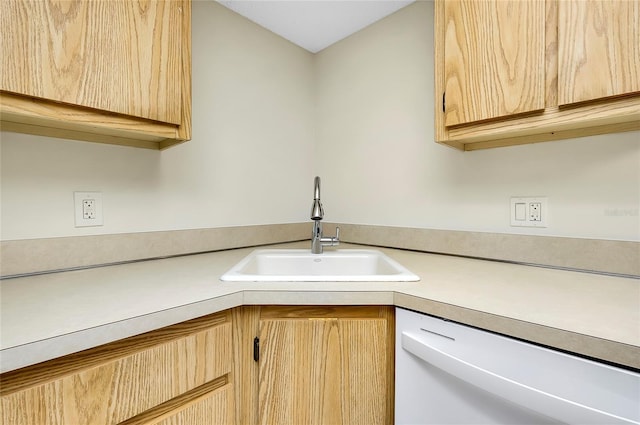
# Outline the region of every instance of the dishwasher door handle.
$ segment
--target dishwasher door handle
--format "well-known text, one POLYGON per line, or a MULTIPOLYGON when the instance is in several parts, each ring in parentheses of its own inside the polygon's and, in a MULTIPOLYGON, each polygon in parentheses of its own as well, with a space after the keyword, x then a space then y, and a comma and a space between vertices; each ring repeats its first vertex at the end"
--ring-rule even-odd
POLYGON ((446 353, 430 345, 408 332, 402 332, 401 339, 402 348, 430 364, 466 382, 495 395, 541 414, 566 423, 573 424, 640 424, 633 420, 615 415, 577 403, 515 381, 487 370, 446 353))

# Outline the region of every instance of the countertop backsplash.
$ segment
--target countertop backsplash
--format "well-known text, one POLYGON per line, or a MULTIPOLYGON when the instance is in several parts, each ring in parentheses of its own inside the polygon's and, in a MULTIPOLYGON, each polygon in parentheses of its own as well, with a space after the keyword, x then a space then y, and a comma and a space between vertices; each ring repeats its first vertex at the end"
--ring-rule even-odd
MULTIPOLYGON (((165 257, 305 240, 311 237, 311 222, 214 228, 38 239, 0 241, 0 276, 8 277, 165 257)), ((623 241, 460 231, 368 225, 325 223, 325 233, 332 234, 336 225, 341 227, 340 239, 345 242, 519 263, 634 277, 640 276, 640 242, 623 241)))

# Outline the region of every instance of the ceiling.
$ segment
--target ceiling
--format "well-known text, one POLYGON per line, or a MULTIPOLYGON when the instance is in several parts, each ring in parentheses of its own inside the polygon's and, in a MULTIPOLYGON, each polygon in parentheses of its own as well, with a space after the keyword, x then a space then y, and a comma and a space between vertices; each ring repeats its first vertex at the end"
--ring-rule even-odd
POLYGON ((279 0, 216 0, 221 4, 252 21, 309 51, 315 53, 410 4, 416 0, 291 0, 287 1, 279 0))

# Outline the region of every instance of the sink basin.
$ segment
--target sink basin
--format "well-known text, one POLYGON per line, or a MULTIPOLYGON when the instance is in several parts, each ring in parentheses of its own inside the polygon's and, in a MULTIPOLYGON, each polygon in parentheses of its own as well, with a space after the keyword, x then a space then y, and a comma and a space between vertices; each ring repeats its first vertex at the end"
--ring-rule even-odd
POLYGON ((242 260, 220 278, 224 281, 238 281, 242 282, 251 281, 264 282, 287 281, 418 281, 420 278, 378 250, 352 249, 326 251, 321 254, 312 254, 308 249, 261 249, 254 251, 242 260))

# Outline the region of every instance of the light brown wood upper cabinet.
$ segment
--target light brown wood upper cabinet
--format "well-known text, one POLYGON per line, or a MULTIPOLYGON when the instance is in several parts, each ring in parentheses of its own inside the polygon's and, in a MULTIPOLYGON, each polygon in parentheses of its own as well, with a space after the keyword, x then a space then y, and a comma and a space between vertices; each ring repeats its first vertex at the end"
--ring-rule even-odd
POLYGON ((39 1, 5 0, 0 3, 0 21, 3 50, 0 77, 2 129, 76 139, 154 148, 162 148, 190 138, 191 126, 191 9, 189 0, 117 0, 103 1, 71 0, 67 1, 45 0, 39 1))
POLYGON ((627 94, 640 92, 640 32, 638 28, 640 24, 640 2, 631 0, 611 1, 583 1, 559 1, 558 6, 559 21, 563 24, 558 26, 558 54, 559 66, 558 103, 562 105, 627 94))
POLYGON ((545 104, 544 93, 544 3, 537 0, 508 1, 500 0, 486 1, 464 0, 460 1, 448 1, 444 3, 445 25, 445 58, 444 66, 445 82, 445 125, 449 126, 544 109, 545 104))
POLYGON ((435 0, 435 125, 436 141, 464 150, 470 150, 537 142, 640 129, 640 0, 611 1, 607 0, 507 0, 435 0))

